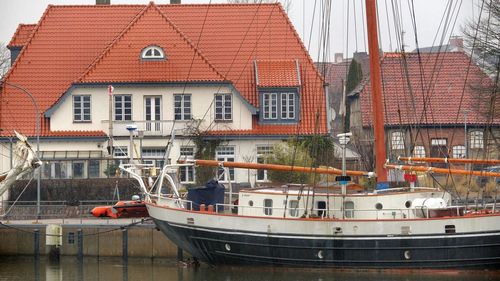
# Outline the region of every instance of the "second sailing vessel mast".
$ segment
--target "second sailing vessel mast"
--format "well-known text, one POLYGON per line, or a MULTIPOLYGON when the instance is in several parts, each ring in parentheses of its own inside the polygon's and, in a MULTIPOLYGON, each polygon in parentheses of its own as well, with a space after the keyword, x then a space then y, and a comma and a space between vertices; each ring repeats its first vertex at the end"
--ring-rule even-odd
POLYGON ((377 179, 377 185, 387 182, 387 172, 384 167, 386 156, 384 125, 384 110, 382 98, 381 79, 381 74, 379 54, 376 7, 376 0, 366 0, 366 13, 368 37, 370 65, 370 75, 372 99, 372 105, 375 148, 375 163, 377 179))

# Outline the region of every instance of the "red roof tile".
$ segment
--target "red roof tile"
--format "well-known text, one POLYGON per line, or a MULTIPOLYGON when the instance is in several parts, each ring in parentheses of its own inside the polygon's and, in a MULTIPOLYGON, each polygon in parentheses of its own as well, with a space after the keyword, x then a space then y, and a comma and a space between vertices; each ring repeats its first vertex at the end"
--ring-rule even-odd
POLYGON ((36 24, 19 24, 11 40, 7 46, 8 47, 10 48, 15 47, 20 47, 24 46, 27 42, 34 29, 36 26, 36 24))
POLYGON ((293 60, 267 60, 263 61, 258 59, 255 64, 257 79, 257 86, 262 87, 296 87, 300 86, 300 79, 298 70, 298 62, 293 60))
MULTIPOLYGON (((280 4, 244 5, 227 4, 197 5, 158 5, 161 15, 154 4, 143 5, 49 6, 46 10, 5 79, 8 83, 20 85, 34 95, 42 113, 51 107, 75 81, 89 82, 118 81, 149 81, 157 79, 181 80, 186 73, 183 68, 180 76, 167 78, 161 75, 170 75, 176 71, 172 62, 183 63, 195 57, 192 73, 183 81, 210 80, 220 81, 224 77, 233 84, 243 97, 253 105, 258 107, 258 97, 253 62, 257 60, 298 60, 301 80, 301 121, 297 129, 303 133, 315 132, 317 113, 319 117, 319 133, 326 132, 326 115, 322 79, 280 4), (156 40, 150 44, 158 44, 164 48, 171 61, 142 64, 138 58, 138 45, 149 43, 147 38, 153 36, 156 40), (129 43, 133 54, 135 62, 125 56, 129 43), (153 24, 163 27, 161 35, 148 29, 156 30, 153 24), (126 63, 128 67, 118 68, 117 61, 126 63), (176 48, 171 48, 169 44, 176 44, 176 48), (141 71, 147 74, 136 75, 141 71)), ((0 97, 0 127, 10 131, 15 128, 26 134, 34 134, 35 113, 27 95, 12 87, 5 86, 0 97)), ((256 134, 278 127, 255 126, 256 134)), ((50 130, 48 120, 44 118, 41 130, 50 130)), ((290 126, 288 133, 293 134, 298 126, 290 126)))
MULTIPOLYGON (((462 125, 464 121, 464 110, 470 111, 467 117, 467 124, 486 124, 489 120, 482 114, 485 108, 480 107, 477 98, 477 87, 492 85, 491 79, 463 52, 447 52, 443 53, 420 53, 420 60, 416 53, 408 53, 405 58, 399 53, 391 53, 385 54, 381 64, 383 83, 382 83, 385 112, 385 125, 415 124, 420 125, 462 125), (404 61, 406 61, 406 70, 409 75, 405 75, 404 61)), ((371 83, 367 80, 360 94, 363 126, 370 126, 372 118, 371 99, 371 83)), ((494 120, 494 124, 500 124, 500 120, 494 120)))

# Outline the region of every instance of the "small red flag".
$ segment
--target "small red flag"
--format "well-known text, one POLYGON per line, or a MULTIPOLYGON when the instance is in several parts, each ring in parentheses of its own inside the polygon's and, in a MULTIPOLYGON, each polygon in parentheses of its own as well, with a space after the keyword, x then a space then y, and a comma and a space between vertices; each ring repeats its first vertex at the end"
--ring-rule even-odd
POLYGON ((108 94, 111 95, 112 95, 114 88, 112 85, 109 85, 108 88, 108 94))

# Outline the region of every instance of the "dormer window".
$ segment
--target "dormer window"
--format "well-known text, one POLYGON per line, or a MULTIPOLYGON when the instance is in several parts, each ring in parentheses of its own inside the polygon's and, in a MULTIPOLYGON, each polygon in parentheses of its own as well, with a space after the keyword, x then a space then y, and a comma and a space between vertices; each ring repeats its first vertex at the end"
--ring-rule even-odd
POLYGON ((298 95, 296 89, 281 89, 268 89, 260 91, 260 121, 267 123, 293 123, 298 121, 297 117, 299 112, 298 103, 298 95))
POLYGON ((149 46, 145 48, 144 48, 141 53, 141 58, 147 60, 152 60, 165 59, 165 54, 162 48, 157 46, 149 46))

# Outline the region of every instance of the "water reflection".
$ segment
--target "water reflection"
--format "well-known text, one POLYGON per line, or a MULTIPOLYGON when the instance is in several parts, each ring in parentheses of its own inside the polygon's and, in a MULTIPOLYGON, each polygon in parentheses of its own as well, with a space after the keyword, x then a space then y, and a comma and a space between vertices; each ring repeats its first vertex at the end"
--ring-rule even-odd
POLYGON ((57 263, 49 262, 45 257, 38 260, 30 257, 0 257, 0 280, 45 280, 50 281, 73 280, 161 280, 184 281, 275 281, 279 280, 302 281, 321 281, 332 280, 336 281, 381 280, 433 281, 437 280, 450 281, 473 281, 500 280, 500 270, 357 270, 285 268, 253 267, 211 267, 204 265, 197 267, 192 267, 180 265, 174 260, 166 259, 130 259, 126 262, 120 258, 88 258, 80 259, 69 257, 64 257, 57 263))

